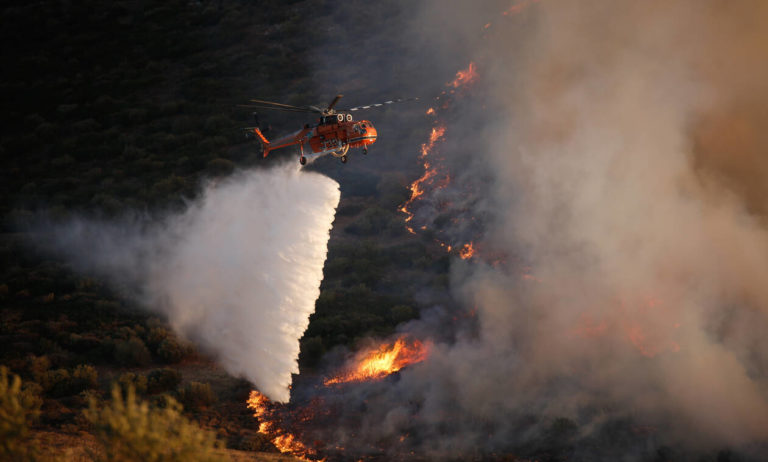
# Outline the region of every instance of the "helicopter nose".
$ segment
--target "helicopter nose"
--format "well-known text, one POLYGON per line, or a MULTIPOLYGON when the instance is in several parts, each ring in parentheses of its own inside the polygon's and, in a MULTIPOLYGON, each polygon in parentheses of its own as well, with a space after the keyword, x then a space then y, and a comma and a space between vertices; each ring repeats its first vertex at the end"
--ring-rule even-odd
POLYGON ((366 138, 368 139, 369 143, 373 143, 376 140, 377 136, 377 130, 371 125, 370 124, 367 128, 366 133, 366 138))

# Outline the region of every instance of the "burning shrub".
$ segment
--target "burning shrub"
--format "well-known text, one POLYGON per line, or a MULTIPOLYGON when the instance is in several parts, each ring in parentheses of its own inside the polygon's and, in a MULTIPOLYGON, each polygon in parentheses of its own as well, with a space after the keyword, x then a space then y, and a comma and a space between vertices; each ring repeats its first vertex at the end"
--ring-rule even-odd
POLYGON ((356 355, 350 363, 345 371, 324 381, 325 385, 341 384, 349 382, 356 382, 368 380, 376 380, 398 371, 404 367, 420 362, 426 359, 429 353, 430 344, 403 336, 392 342, 385 342, 360 351, 356 355))
POLYGON ((261 433, 257 433, 253 435, 247 435, 242 438, 239 444, 239 449, 246 451, 272 452, 277 450, 268 435, 261 433))
POLYGON ((183 416, 181 405, 171 398, 167 398, 165 408, 150 408, 148 404, 137 400, 134 389, 130 386, 124 400, 119 387, 115 385, 112 390, 112 403, 100 409, 94 400, 90 400, 89 408, 85 412, 85 416, 91 423, 101 451, 93 455, 96 461, 132 461, 136 460, 155 461, 212 461, 227 460, 226 455, 216 451, 223 446, 216 438, 214 434, 203 430, 183 416))

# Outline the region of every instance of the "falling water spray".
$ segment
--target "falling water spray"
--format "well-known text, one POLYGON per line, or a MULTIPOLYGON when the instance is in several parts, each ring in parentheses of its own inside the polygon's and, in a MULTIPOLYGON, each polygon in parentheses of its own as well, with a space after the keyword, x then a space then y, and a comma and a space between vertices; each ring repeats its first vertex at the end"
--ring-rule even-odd
POLYGON ((326 176, 285 167, 242 172, 222 181, 208 183, 198 198, 182 213, 170 216, 159 222, 134 219, 107 222, 98 220, 76 219, 53 228, 47 247, 64 256, 79 270, 102 276, 119 289, 126 289, 146 307, 167 317, 174 330, 214 356, 230 373, 245 377, 272 400, 288 401, 292 373, 298 373, 299 340, 307 326, 319 293, 330 230, 340 195, 337 183, 326 176))

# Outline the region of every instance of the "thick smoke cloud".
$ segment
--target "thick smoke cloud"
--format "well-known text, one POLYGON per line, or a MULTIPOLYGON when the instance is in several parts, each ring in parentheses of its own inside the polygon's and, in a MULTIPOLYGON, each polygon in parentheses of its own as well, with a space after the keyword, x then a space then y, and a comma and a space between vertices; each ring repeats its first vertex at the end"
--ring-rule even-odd
POLYGON ((273 400, 288 401, 292 373, 298 373, 299 338, 303 335, 318 295, 329 235, 339 197, 338 183, 324 176, 287 167, 242 172, 228 179, 208 184, 198 199, 191 203, 184 213, 168 217, 160 223, 134 219, 112 222, 78 219, 52 228, 49 248, 66 256, 79 268, 106 277, 117 287, 134 296, 149 309, 165 315, 174 329, 212 354, 230 373, 245 377, 273 400))
MULTIPOLYGON (((508 114, 510 130, 495 134, 489 157, 498 170, 498 197, 515 203, 515 208, 500 211, 502 225, 494 232, 499 245, 524 251, 540 283, 526 289, 522 303, 509 303, 513 293, 486 275, 477 274, 470 283, 481 307, 481 323, 490 343, 502 342, 511 331, 525 362, 517 373, 530 381, 523 391, 567 378, 576 389, 546 396, 546 410, 573 413, 586 404, 618 406, 624 412, 665 428, 680 438, 705 435, 709 444, 736 444, 768 438, 768 403, 764 365, 768 355, 761 333, 766 323, 766 293, 763 282, 768 274, 768 236, 752 203, 760 193, 752 180, 764 167, 750 160, 753 151, 765 152, 758 137, 741 138, 744 153, 706 142, 707 132, 729 133, 728 120, 720 126, 712 120, 742 100, 766 97, 746 74, 767 76, 759 62, 768 34, 748 25, 757 15, 766 18, 767 8, 759 3, 685 2, 672 6, 657 2, 587 2, 542 2, 536 12, 537 23, 523 50, 535 50, 517 66, 519 89, 495 88, 514 109, 508 114), (726 70, 710 64, 720 60, 733 64, 726 70), (742 184, 741 179, 737 169, 751 171, 742 184), (734 59, 729 50, 742 49, 740 59, 734 59)), ((747 126, 758 125, 761 120, 744 111, 738 117, 747 126)), ((534 395, 527 403, 536 403, 544 397, 534 395)))
MULTIPOLYGON (((462 336, 454 343, 436 345, 430 360, 401 372, 399 381, 365 395, 368 411, 359 434, 369 445, 405 434, 424 455, 490 453, 522 447, 560 416, 577 424, 586 460, 613 459, 588 440, 609 422, 628 420, 638 427, 651 426, 653 436, 637 450, 640 457, 652 457, 658 444, 673 443, 698 451, 768 441, 768 289, 768 232, 765 227, 768 139, 765 134, 768 70, 768 4, 760 1, 529 1, 488 3, 485 7, 465 2, 433 2, 423 5, 414 22, 430 47, 421 58, 467 66, 456 58, 455 38, 477 64, 481 78, 477 94, 490 95, 483 103, 454 112, 441 153, 458 166, 453 184, 479 183, 486 195, 467 198, 494 212, 486 227, 483 247, 508 255, 507 265, 455 262, 452 281, 455 295, 477 310, 476 335, 462 336), (450 137, 461 125, 476 128, 471 151, 466 138, 450 137)), ((427 322, 406 329, 430 330, 427 322)), ((336 435, 347 446, 355 440, 336 435)))

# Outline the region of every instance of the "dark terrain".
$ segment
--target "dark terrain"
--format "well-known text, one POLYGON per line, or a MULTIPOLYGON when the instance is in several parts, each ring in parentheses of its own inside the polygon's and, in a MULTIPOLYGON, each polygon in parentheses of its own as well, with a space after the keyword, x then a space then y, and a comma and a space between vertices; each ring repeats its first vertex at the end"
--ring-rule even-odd
MULTIPOLYGON (((368 75, 354 69, 371 57, 348 45, 362 36, 386 49, 398 45, 367 27, 364 18, 405 14, 387 1, 359 8, 364 2, 350 2, 350 11, 361 16, 358 28, 340 28, 332 1, 104 2, 12 2, 2 8, 3 71, 0 88, 3 107, 0 134, 0 220, 0 362, 42 398, 41 413, 32 426, 33 436, 53 453, 77 459, 92 438, 82 413, 90 399, 108 400, 111 383, 134 384, 139 396, 157 404, 167 394, 183 403, 185 416, 216 433, 230 450, 276 451, 269 441, 257 432, 258 422, 244 406, 251 385, 222 371, 211 358, 173 334, 166 322, 121 296, 94 275, 76 273, 63 262, 37 252, 28 227, 42 216, 56 221, 78 214, 108 218, 135 212, 155 216, 182 209, 197 194, 202 180, 227 175, 238 169, 260 168, 295 159, 291 149, 262 160, 257 146, 246 143, 239 128, 251 124, 249 111, 234 106, 254 96, 294 104, 320 104, 338 92, 346 92, 351 106, 399 96, 396 80, 386 88, 375 88, 368 75), (326 53, 347 53, 349 65, 330 77, 313 68, 315 43, 330 43, 326 53)), ((334 158, 321 159, 311 167, 340 181, 342 196, 329 245, 322 291, 301 346, 300 366, 304 374, 314 374, 324 353, 338 345, 352 347, 360 338, 390 335, 397 324, 418 317, 420 307, 413 297, 417 288, 431 287, 439 291, 447 287, 448 256, 426 238, 406 233, 398 206, 410 197, 407 185, 421 173, 415 156, 429 129, 420 107, 387 109, 367 116, 378 121, 380 140, 367 157, 356 155, 344 167, 334 158)), ((268 116, 275 133, 292 131, 308 120, 277 113, 268 116)))

